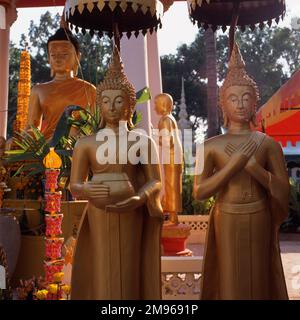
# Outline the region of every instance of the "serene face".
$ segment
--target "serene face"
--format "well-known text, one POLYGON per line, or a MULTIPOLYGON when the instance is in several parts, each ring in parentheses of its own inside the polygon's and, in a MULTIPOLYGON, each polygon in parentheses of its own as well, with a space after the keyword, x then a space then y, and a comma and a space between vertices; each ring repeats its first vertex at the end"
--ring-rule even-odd
POLYGON ((126 116, 126 109, 129 109, 129 97, 121 90, 106 90, 102 92, 101 109, 101 114, 107 124, 114 126, 118 126, 120 121, 127 121, 126 116))
POLYGON ((49 62, 54 73, 62 73, 69 72, 74 69, 77 64, 77 59, 79 59, 79 56, 77 56, 76 51, 73 45, 68 41, 51 41, 48 48, 49 52, 49 62))
POLYGON ((255 103, 255 99, 253 89, 249 86, 232 86, 227 89, 225 93, 225 104, 223 107, 225 111, 229 121, 241 123, 244 122, 249 122, 253 114, 255 103))

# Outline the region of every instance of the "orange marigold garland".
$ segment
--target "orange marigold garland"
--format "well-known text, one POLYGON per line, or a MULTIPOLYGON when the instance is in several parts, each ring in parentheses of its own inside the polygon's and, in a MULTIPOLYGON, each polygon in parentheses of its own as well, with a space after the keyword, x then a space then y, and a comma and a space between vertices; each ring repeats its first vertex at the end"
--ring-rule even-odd
POLYGON ((27 125, 27 121, 29 102, 31 82, 31 71, 30 54, 25 50, 21 52, 19 77, 18 88, 17 111, 16 119, 14 123, 14 131, 19 132, 25 129, 27 125))

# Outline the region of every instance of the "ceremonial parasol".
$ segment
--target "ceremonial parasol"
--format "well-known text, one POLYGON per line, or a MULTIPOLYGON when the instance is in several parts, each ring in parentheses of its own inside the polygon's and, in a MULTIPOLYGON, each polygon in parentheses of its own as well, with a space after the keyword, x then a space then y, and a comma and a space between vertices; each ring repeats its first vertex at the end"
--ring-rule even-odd
POLYGON ((257 24, 262 29, 266 24, 271 27, 273 18, 278 24, 280 17, 283 18, 285 13, 285 0, 188 0, 190 16, 193 22, 198 24, 198 27, 204 27, 205 30, 210 27, 214 31, 221 27, 225 31, 228 25, 230 28, 230 47, 232 50, 234 39, 234 34, 236 26, 240 26, 242 31, 244 31, 248 25, 253 31, 257 24))
POLYGON ((149 31, 151 33, 161 27, 161 18, 163 14, 163 4, 157 0, 122 0, 118 1, 112 0, 108 1, 100 0, 67 0, 65 6, 65 16, 66 22, 70 24, 71 29, 75 27, 75 32, 78 32, 80 27, 83 34, 88 31, 92 36, 96 33, 101 37, 106 32, 110 37, 114 36, 117 45, 119 48, 119 39, 125 32, 128 38, 130 38, 133 32, 136 37, 141 33, 144 35, 149 31))

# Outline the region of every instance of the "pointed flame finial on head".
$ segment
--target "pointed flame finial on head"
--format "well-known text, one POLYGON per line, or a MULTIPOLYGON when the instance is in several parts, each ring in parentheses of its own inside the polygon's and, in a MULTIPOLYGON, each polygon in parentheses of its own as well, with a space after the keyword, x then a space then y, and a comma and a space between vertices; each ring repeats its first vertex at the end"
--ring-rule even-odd
POLYGON ((244 71, 246 74, 245 67, 245 62, 241 54, 240 49, 237 44, 238 43, 234 43, 234 46, 229 63, 228 69, 229 67, 229 72, 233 69, 240 69, 244 71))
POLYGON ((65 19, 65 11, 63 11, 63 13, 61 17, 60 24, 60 28, 64 28, 62 29, 69 30, 70 32, 69 26, 65 19))
POLYGON ((111 62, 109 68, 105 77, 105 79, 113 79, 117 77, 127 78, 124 71, 124 66, 118 49, 117 46, 114 46, 113 53, 111 60, 111 62))

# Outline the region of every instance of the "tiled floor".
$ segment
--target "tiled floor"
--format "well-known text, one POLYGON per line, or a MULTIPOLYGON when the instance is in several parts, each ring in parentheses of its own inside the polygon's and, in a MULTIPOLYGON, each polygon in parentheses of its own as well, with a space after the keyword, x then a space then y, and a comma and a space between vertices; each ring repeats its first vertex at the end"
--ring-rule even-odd
POLYGON ((295 300, 300 300, 300 234, 282 234, 280 244, 281 249, 281 253, 286 282, 287 287, 290 300, 291 299, 295 300))

